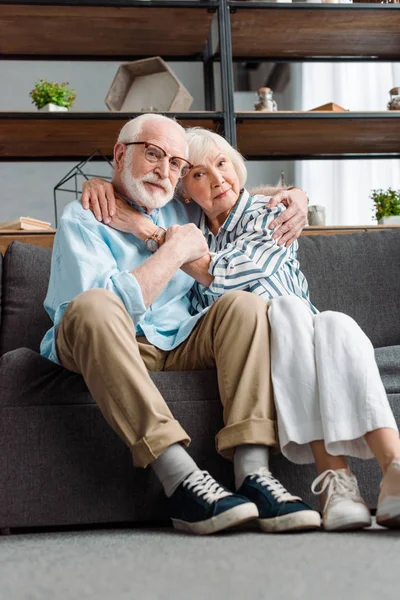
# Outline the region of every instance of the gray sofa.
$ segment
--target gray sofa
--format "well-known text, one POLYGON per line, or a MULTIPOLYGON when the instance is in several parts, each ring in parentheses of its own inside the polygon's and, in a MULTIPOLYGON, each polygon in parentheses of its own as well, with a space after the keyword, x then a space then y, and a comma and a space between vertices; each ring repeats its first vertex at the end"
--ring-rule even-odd
MULTIPOLYGON (((107 424, 87 390, 82 378, 42 358, 38 353, 40 340, 51 323, 43 308, 49 273, 51 251, 14 242, 8 249, 2 264, 0 341, 0 529, 25 527, 149 521, 167 519, 167 510, 161 489, 152 471, 133 468, 129 451, 107 424)), ((373 342, 382 377, 398 423, 400 423, 400 231, 381 231, 345 235, 301 237, 299 254, 302 267, 308 279, 314 304, 321 310, 332 309, 344 312, 355 318, 373 342)), ((200 466, 209 470, 227 485, 232 483, 232 465, 215 454, 214 437, 222 423, 215 371, 188 372, 152 373, 152 377, 174 413, 192 437, 191 453, 200 466)), ((316 472, 312 466, 299 467, 291 465, 279 455, 272 458, 272 468, 290 490, 317 506, 316 499, 310 495, 309 485, 316 472)), ((375 508, 380 474, 374 461, 352 461, 364 495, 371 507, 375 508)))

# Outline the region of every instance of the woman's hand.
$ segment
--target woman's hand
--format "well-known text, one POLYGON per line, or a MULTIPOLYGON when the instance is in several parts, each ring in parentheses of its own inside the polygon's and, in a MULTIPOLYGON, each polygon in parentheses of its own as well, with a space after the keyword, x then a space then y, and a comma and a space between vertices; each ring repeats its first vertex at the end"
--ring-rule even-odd
POLYGON ((81 201, 84 209, 91 209, 98 221, 104 221, 105 224, 111 224, 111 218, 115 215, 116 205, 116 200, 112 183, 109 182, 101 178, 95 177, 83 183, 81 201))
MULTIPOLYGON (((111 227, 121 232, 133 234, 141 239, 145 236, 140 235, 140 224, 148 225, 152 226, 148 219, 140 214, 139 212, 132 207, 124 200, 117 195, 115 197, 115 204, 114 215, 109 220, 107 224, 111 227)), ((155 226, 154 229, 158 229, 155 226)))
POLYGON ((122 232, 131 233, 143 241, 154 233, 158 228, 147 218, 128 204, 125 200, 118 196, 111 183, 100 178, 92 178, 83 184, 81 201, 84 209, 90 209, 98 220, 103 222, 113 228, 122 232))
POLYGON ((295 188, 291 190, 283 190, 274 195, 265 207, 270 208, 276 207, 279 203, 283 203, 288 208, 270 223, 268 227, 275 230, 272 236, 275 239, 279 239, 277 243, 280 246, 284 245, 288 247, 299 237, 303 229, 307 225, 308 202, 308 198, 305 192, 300 189, 295 188))
POLYGON ((173 237, 178 231, 180 227, 180 225, 171 225, 173 226, 169 226, 166 232, 165 239, 165 241, 167 241, 173 237))

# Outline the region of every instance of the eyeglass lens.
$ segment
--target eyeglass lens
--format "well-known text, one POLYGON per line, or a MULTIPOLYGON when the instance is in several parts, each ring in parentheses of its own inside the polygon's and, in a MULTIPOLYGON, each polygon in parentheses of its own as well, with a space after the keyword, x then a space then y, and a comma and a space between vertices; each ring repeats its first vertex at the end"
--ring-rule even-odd
MULTIPOLYGON (((182 159, 178 157, 170 157, 169 160, 170 168, 174 173, 178 173, 180 177, 184 177, 186 175, 190 168, 188 163, 182 159)), ((148 161, 152 163, 156 163, 160 161, 165 158, 166 154, 162 149, 155 146, 150 145, 145 148, 145 157, 148 161)))

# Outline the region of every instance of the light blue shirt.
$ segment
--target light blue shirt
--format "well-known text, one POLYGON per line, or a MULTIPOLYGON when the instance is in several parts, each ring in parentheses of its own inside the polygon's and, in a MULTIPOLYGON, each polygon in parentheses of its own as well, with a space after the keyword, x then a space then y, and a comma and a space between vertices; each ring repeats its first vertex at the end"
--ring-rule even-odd
MULTIPOLYGON (((202 309, 193 316, 190 311, 190 302, 187 295, 195 281, 179 269, 154 302, 146 310, 139 282, 130 272, 139 266, 152 255, 145 247, 143 242, 131 234, 120 232, 96 220, 91 211, 83 209, 79 201, 74 201, 65 208, 54 240, 49 285, 44 305, 54 325, 43 338, 40 349, 41 355, 59 364, 56 349, 57 328, 70 301, 82 292, 94 288, 106 289, 116 294, 123 302, 136 328, 137 335, 143 335, 154 345, 163 350, 171 350, 184 341, 189 335, 206 310, 202 309)), ((141 211, 158 226, 166 228, 174 224, 182 225, 191 221, 198 224, 200 212, 197 206, 186 205, 174 199, 161 209, 154 209, 149 216, 142 209, 141 211)))

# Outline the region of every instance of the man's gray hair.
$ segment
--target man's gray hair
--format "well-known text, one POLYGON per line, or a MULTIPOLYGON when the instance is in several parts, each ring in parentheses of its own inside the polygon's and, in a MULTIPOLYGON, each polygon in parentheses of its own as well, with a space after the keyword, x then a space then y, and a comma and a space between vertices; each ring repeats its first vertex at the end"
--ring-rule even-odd
POLYGON ((199 127, 186 129, 186 138, 189 148, 189 161, 195 166, 199 164, 203 164, 205 159, 209 153, 213 150, 215 145, 223 152, 232 163, 239 180, 240 188, 244 187, 247 177, 247 170, 244 159, 240 153, 230 145, 226 139, 212 131, 199 127))
POLYGON ((116 141, 124 143, 133 142, 137 140, 145 124, 151 121, 159 122, 162 121, 166 121, 175 125, 183 137, 186 137, 185 129, 174 119, 160 114, 150 113, 145 113, 127 122, 122 128, 116 141))

